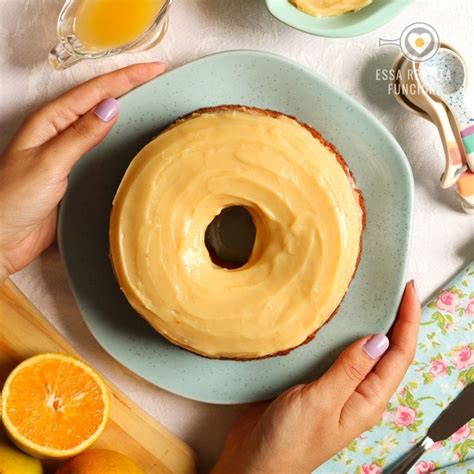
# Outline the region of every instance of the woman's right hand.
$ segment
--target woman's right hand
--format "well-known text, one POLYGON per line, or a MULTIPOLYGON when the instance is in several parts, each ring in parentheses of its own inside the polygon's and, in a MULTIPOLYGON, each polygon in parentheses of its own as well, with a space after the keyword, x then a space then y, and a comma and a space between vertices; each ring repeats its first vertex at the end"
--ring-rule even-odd
POLYGON ((397 319, 390 334, 390 342, 383 334, 358 340, 344 350, 330 369, 318 379, 308 384, 295 386, 284 393, 271 403, 262 403, 251 408, 230 432, 221 456, 212 474, 308 474, 346 446, 359 435, 379 421, 388 401, 400 383, 412 360, 415 352, 420 318, 420 306, 413 281, 406 286, 397 319))

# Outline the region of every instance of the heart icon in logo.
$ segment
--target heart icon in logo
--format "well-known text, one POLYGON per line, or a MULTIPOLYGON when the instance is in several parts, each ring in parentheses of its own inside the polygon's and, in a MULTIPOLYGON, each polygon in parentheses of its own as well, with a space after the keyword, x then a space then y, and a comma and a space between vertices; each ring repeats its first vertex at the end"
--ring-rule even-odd
POLYGON ((407 40, 408 45, 415 50, 418 55, 422 56, 425 51, 429 48, 433 40, 432 36, 427 33, 412 33, 408 35, 407 40))
POLYGON ((399 38, 391 39, 387 39, 379 38, 379 46, 391 45, 399 47, 406 59, 415 62, 423 62, 428 60, 435 56, 440 46, 440 40, 439 35, 435 29, 430 25, 426 23, 418 22, 407 26, 402 32, 399 38))

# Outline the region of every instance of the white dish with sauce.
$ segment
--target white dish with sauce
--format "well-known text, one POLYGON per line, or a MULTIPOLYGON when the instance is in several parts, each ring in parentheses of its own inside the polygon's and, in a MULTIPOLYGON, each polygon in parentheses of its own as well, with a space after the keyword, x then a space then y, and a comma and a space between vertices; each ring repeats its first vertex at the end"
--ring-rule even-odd
MULTIPOLYGON (((315 13, 338 16, 317 17, 301 11, 289 0, 265 0, 267 7, 271 14, 284 23, 294 28, 313 35, 334 38, 355 37, 373 31, 392 20, 407 8, 414 0, 375 0, 370 4, 366 6, 367 0, 355 0, 351 1, 355 7, 360 6, 360 10, 342 13, 344 9, 339 6, 344 2, 335 5, 330 9, 320 9, 315 13)), ((300 2, 304 2, 308 5, 313 4, 315 0, 294 0, 300 2)))

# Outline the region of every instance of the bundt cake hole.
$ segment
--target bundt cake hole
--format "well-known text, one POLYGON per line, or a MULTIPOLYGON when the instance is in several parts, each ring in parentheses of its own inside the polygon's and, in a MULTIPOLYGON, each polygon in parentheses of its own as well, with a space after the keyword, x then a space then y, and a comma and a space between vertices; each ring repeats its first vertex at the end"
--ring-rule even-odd
POLYGON ((245 265, 251 257, 255 242, 256 234, 256 227, 251 214, 244 206, 230 206, 222 210, 212 221, 207 228, 205 234, 205 244, 212 262, 220 267, 228 269, 236 269, 245 265))

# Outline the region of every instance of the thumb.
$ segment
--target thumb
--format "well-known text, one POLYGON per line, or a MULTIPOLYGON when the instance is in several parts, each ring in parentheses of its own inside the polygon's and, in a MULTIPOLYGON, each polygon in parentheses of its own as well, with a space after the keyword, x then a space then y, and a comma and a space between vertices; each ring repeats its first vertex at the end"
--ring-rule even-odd
POLYGON ((110 131, 115 123, 119 112, 119 102, 113 98, 103 100, 99 105, 82 116, 73 123, 56 137, 46 143, 43 147, 43 154, 45 161, 51 161, 51 167, 56 170, 62 175, 67 176, 73 166, 81 157, 84 154, 101 142, 110 131))
POLYGON ((359 385, 369 373, 389 346, 389 339, 383 334, 378 334, 373 336, 363 338, 352 344, 342 352, 334 363, 324 375, 314 383, 317 384, 318 390, 323 390, 327 389, 330 394, 332 399, 338 406, 342 407, 359 385))

